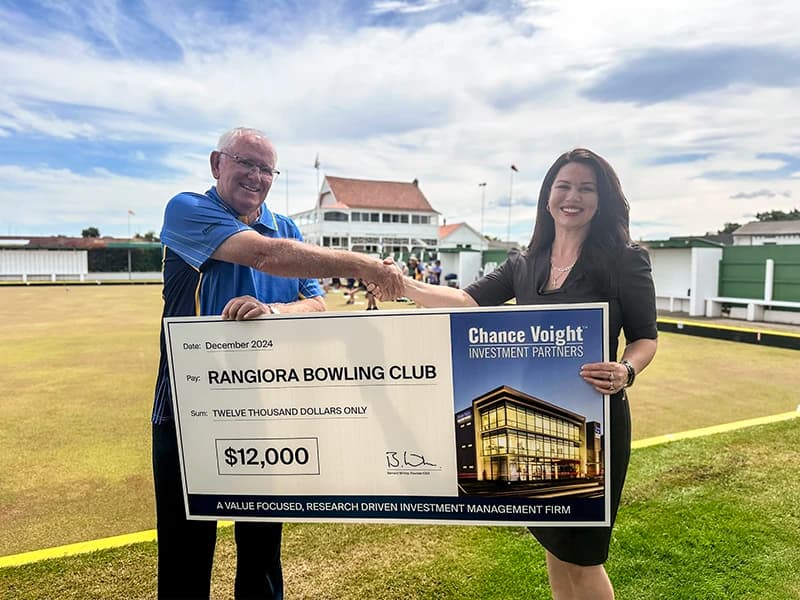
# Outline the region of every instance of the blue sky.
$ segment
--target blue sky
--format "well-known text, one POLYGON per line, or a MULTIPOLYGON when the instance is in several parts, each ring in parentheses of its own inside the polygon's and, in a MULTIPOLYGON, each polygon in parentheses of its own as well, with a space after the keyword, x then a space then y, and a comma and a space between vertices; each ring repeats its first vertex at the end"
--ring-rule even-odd
POLYGON ((513 239, 528 240, 542 176, 558 154, 577 145, 592 148, 615 165, 632 208, 632 234, 639 240, 712 232, 727 222, 748 222, 756 212, 800 207, 800 9, 795 0, 674 1, 669 3, 445 0, 186 2, 133 2, 0 2, 0 235, 77 235, 90 224, 109 235, 126 236, 131 209, 130 232, 159 231, 164 203, 178 191, 206 189, 211 183, 207 158, 221 132, 238 124, 264 129, 277 145, 281 174, 268 199, 274 210, 293 213, 312 208, 316 191, 315 155, 319 154, 322 175, 420 182, 421 189, 447 222, 480 223, 481 182, 486 182, 486 233, 505 238, 510 195, 513 239), (510 164, 520 168, 511 180, 510 164))

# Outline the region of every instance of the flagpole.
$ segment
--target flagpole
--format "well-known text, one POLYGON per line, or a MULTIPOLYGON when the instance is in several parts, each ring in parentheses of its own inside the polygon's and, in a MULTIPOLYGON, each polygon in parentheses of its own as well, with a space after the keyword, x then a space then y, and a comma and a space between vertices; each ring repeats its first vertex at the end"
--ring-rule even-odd
POLYGON ((318 194, 319 192, 319 168, 320 164, 318 154, 314 165, 314 166, 316 173, 316 188, 318 194))
POLYGON ((317 245, 322 246, 323 242, 322 222, 320 221, 321 212, 319 204, 320 200, 319 170, 320 164, 319 157, 319 153, 317 153, 315 159, 314 166, 316 173, 315 209, 315 217, 317 233, 317 245))
POLYGON ((508 212, 507 229, 507 240, 511 243, 511 237, 510 233, 511 227, 511 210, 513 199, 513 181, 514 173, 516 169, 514 165, 511 165, 510 170, 509 202, 508 212))

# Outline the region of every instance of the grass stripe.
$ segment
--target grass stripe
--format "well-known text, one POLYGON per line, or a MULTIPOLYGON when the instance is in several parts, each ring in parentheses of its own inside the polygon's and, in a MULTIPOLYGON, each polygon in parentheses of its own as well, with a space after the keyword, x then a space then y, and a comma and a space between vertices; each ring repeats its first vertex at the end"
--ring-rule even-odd
MULTIPOLYGON (((38 550, 8 556, 0 557, 0 568, 19 566, 53 558, 59 558, 119 547, 137 543, 152 542, 156 540, 156 529, 144 531, 38 550)), ((643 448, 688 439, 706 436, 800 417, 800 405, 798 410, 769 416, 737 421, 729 423, 637 440, 632 443, 632 449, 643 448)), ((219 521, 219 528, 229 527, 234 523, 230 521, 219 521)))
MULTIPOLYGON (((137 543, 154 542, 157 536, 155 529, 143 531, 82 542, 0 557, 0 568, 19 566, 53 558, 60 558, 102 550, 120 547, 137 543)), ((218 528, 232 527, 233 521, 218 521, 218 528)))
POLYGON ((749 419, 670 434, 661 435, 632 442, 632 449, 652 446, 680 440, 706 436, 718 433, 727 432, 754 426, 782 421, 800 417, 800 411, 793 411, 769 416, 749 419))

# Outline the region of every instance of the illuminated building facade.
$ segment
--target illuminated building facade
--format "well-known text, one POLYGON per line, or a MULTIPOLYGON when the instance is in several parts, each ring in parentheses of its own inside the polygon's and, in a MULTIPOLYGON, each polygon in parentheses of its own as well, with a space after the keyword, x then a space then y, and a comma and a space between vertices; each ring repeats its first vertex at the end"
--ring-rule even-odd
MULTIPOLYGON (((459 480, 535 481, 584 477, 591 475, 587 469, 587 425, 585 417, 506 386, 501 386, 473 400, 472 406, 456 413, 456 443, 459 480)), ((599 440, 595 440, 593 427, 591 461, 594 472, 600 455, 599 440)))

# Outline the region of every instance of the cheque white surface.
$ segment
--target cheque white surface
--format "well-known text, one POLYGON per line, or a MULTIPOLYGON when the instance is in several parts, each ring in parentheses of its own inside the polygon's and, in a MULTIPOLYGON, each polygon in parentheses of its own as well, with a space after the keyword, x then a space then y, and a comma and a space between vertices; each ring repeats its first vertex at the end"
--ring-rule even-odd
POLYGON ((453 429, 449 316, 429 314, 423 329, 411 326, 408 318, 387 315, 379 319, 332 317, 321 318, 276 318, 245 322, 213 320, 170 320, 171 367, 174 374, 174 405, 180 426, 183 466, 188 494, 227 493, 286 495, 313 495, 322 490, 331 495, 458 495, 453 435, 441 435, 453 429), (377 345, 370 340, 390 340, 377 345))

